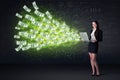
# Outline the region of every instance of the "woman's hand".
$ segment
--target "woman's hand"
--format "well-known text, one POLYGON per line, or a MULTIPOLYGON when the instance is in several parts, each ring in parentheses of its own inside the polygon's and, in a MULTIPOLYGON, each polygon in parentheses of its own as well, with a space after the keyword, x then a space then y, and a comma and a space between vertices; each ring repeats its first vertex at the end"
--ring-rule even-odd
POLYGON ((96 42, 98 41, 96 40, 91 40, 91 42, 95 43, 96 42))

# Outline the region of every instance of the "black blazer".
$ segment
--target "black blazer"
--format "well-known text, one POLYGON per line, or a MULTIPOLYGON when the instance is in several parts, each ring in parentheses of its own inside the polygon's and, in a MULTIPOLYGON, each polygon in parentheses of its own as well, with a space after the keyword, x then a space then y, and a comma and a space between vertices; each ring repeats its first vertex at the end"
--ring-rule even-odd
MULTIPOLYGON (((95 36, 98 43, 99 42, 103 41, 103 31, 99 29, 100 30, 96 30, 95 32, 95 36)), ((92 33, 92 29, 91 31, 90 29, 89 40, 91 39, 91 35, 90 34, 92 33)))

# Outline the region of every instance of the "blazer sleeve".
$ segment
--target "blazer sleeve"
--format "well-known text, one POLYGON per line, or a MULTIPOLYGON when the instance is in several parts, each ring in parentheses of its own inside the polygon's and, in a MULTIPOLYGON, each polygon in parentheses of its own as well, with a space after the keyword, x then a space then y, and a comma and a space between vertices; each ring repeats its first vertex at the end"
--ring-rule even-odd
POLYGON ((103 31, 101 30, 99 30, 98 36, 98 40, 99 42, 103 41, 103 31))
POLYGON ((96 38, 98 42, 99 42, 103 41, 103 34, 102 30, 100 30, 96 32, 96 38))
POLYGON ((89 39, 90 41, 91 37, 92 30, 90 30, 89 35, 89 39))

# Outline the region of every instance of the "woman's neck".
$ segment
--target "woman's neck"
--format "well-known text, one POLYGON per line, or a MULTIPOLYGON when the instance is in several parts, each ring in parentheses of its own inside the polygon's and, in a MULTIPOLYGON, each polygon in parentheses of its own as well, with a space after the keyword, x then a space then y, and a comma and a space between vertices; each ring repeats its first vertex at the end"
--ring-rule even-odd
POLYGON ((98 30, 95 28, 93 28, 93 30, 98 30))

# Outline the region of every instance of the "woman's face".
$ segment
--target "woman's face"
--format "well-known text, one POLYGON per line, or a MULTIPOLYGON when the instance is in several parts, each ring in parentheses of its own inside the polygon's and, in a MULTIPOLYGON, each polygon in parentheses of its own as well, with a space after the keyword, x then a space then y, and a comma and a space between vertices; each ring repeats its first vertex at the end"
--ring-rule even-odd
POLYGON ((97 28, 97 26, 96 22, 92 22, 92 26, 93 28, 97 28))

